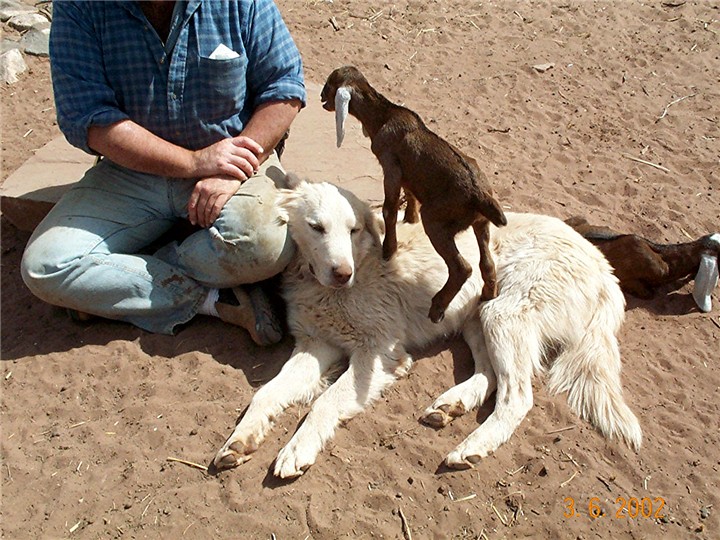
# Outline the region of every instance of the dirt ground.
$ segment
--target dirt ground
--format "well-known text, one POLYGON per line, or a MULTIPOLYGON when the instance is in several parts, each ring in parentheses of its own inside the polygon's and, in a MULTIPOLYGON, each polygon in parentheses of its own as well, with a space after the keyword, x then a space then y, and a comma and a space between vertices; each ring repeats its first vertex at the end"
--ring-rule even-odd
MULTIPOLYGON (((62 310, 35 300, 21 281, 17 268, 28 236, 2 218, 2 234, 1 523, 3 538, 267 538, 288 539, 385 538, 443 539, 558 538, 719 538, 720 518, 720 377, 717 372, 720 298, 716 290, 711 314, 699 313, 690 295, 692 283, 664 289, 652 300, 629 299, 620 339, 625 396, 644 428, 644 445, 638 454, 605 438, 569 411, 564 396, 550 396, 536 379, 535 406, 510 441, 470 471, 444 469, 443 458, 488 415, 493 403, 437 432, 418 423, 419 413, 446 389, 470 374, 470 355, 461 340, 451 340, 419 355, 413 370, 367 411, 346 424, 309 472, 293 482, 280 482, 271 475, 272 461, 308 409, 302 407, 285 415, 252 460, 237 469, 214 476, 168 457, 207 465, 258 387, 275 375, 293 347, 290 337, 273 348, 259 349, 239 329, 200 316, 175 336, 152 335, 124 324, 107 321, 84 326, 70 321, 62 310), (588 512, 596 503, 604 513, 594 520, 588 512)), ((413 0, 391 2, 282 0, 278 4, 302 52, 308 81, 321 84, 334 67, 355 63, 380 92, 418 112, 432 129, 478 160, 507 208, 559 216, 586 215, 590 221, 664 242, 680 242, 720 229, 720 4, 715 1, 621 2, 579 1, 486 2, 413 0), (543 72, 533 66, 554 64, 543 72)), ((57 134, 47 59, 27 58, 30 68, 16 84, 2 87, 2 180, 57 134)), ((313 133, 293 133, 288 144, 297 145, 313 133)))

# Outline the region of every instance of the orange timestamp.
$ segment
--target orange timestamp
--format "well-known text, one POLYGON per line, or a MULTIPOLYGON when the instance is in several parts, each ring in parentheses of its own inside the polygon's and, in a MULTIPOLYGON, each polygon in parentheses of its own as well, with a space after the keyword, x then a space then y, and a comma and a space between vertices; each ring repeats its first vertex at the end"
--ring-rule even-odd
MULTIPOLYGON (((615 501, 616 505, 614 519, 633 519, 640 518, 663 519, 662 510, 666 503, 662 497, 651 498, 647 497, 640 498, 632 497, 628 498, 624 497, 617 497, 615 501)), ((586 514, 585 508, 577 505, 573 497, 566 497, 564 500, 565 509, 563 514, 565 518, 583 517, 585 514, 592 519, 597 519, 606 516, 605 510, 600 506, 600 497, 593 497, 588 501, 586 514)))

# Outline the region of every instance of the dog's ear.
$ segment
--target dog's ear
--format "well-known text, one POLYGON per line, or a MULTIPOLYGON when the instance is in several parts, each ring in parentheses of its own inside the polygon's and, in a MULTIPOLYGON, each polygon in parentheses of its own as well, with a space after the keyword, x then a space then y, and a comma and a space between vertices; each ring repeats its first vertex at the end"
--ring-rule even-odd
POLYGON ((287 172, 285 179, 285 185, 287 189, 294 190, 301 184, 305 181, 301 177, 293 172, 287 172))
POLYGON ((379 246, 383 243, 381 239, 385 232, 384 227, 384 221, 372 208, 368 207, 365 212, 365 216, 364 217, 366 228, 372 236, 374 245, 379 246))
POLYGON ((293 189, 287 189, 281 188, 277 190, 276 204, 278 211, 278 221, 283 224, 289 223, 291 214, 297 206, 297 200, 299 199, 299 195, 297 191, 293 189))

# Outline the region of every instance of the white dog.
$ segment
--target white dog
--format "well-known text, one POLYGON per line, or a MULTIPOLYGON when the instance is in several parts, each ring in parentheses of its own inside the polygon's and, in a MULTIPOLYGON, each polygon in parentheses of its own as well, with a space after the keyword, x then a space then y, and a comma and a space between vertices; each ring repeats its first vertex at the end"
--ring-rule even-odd
POLYGON ((279 414, 291 405, 316 400, 304 422, 277 457, 273 474, 283 478, 297 477, 310 467, 339 424, 362 411, 412 365, 407 351, 460 332, 472 350, 476 374, 441 395, 423 414, 423 422, 443 427, 455 417, 479 406, 497 388, 495 410, 480 427, 446 457, 447 465, 454 468, 469 468, 507 441, 533 405, 531 379, 534 372, 547 371, 550 390, 567 393, 572 410, 598 427, 605 436, 622 439, 637 450, 642 438, 639 422, 623 400, 620 379, 621 362, 616 335, 624 316, 624 299, 610 266, 598 250, 562 221, 546 216, 507 213, 508 226, 492 230, 491 247, 497 266, 499 297, 479 305, 478 300, 483 283, 478 269, 478 246, 472 233, 458 235, 458 247, 476 269, 447 310, 444 320, 435 325, 426 317, 433 296, 447 279, 447 268, 428 241, 420 225, 403 224, 398 228, 399 250, 390 261, 382 260, 379 217, 352 194, 329 184, 299 182, 295 189, 283 191, 280 204, 285 210, 298 253, 284 275, 284 295, 288 305, 289 326, 297 346, 279 374, 256 393, 241 421, 213 460, 219 470, 241 465, 263 440, 279 414), (326 389, 326 375, 347 356, 350 367, 326 389))

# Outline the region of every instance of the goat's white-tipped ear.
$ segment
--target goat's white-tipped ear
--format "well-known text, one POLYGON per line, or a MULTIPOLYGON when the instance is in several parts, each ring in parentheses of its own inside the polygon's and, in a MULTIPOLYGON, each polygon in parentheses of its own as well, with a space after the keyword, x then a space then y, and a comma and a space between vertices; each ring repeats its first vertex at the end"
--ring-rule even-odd
POLYGON ((694 281, 693 297, 700 310, 704 312, 710 312, 712 308, 711 301, 711 296, 714 289, 718 283, 718 258, 713 255, 702 253, 698 272, 694 281))
POLYGON ((349 88, 344 86, 337 89, 335 97, 335 112, 337 148, 341 147, 345 133, 345 121, 348 115, 349 109, 349 104, 351 97, 351 93, 349 88))

